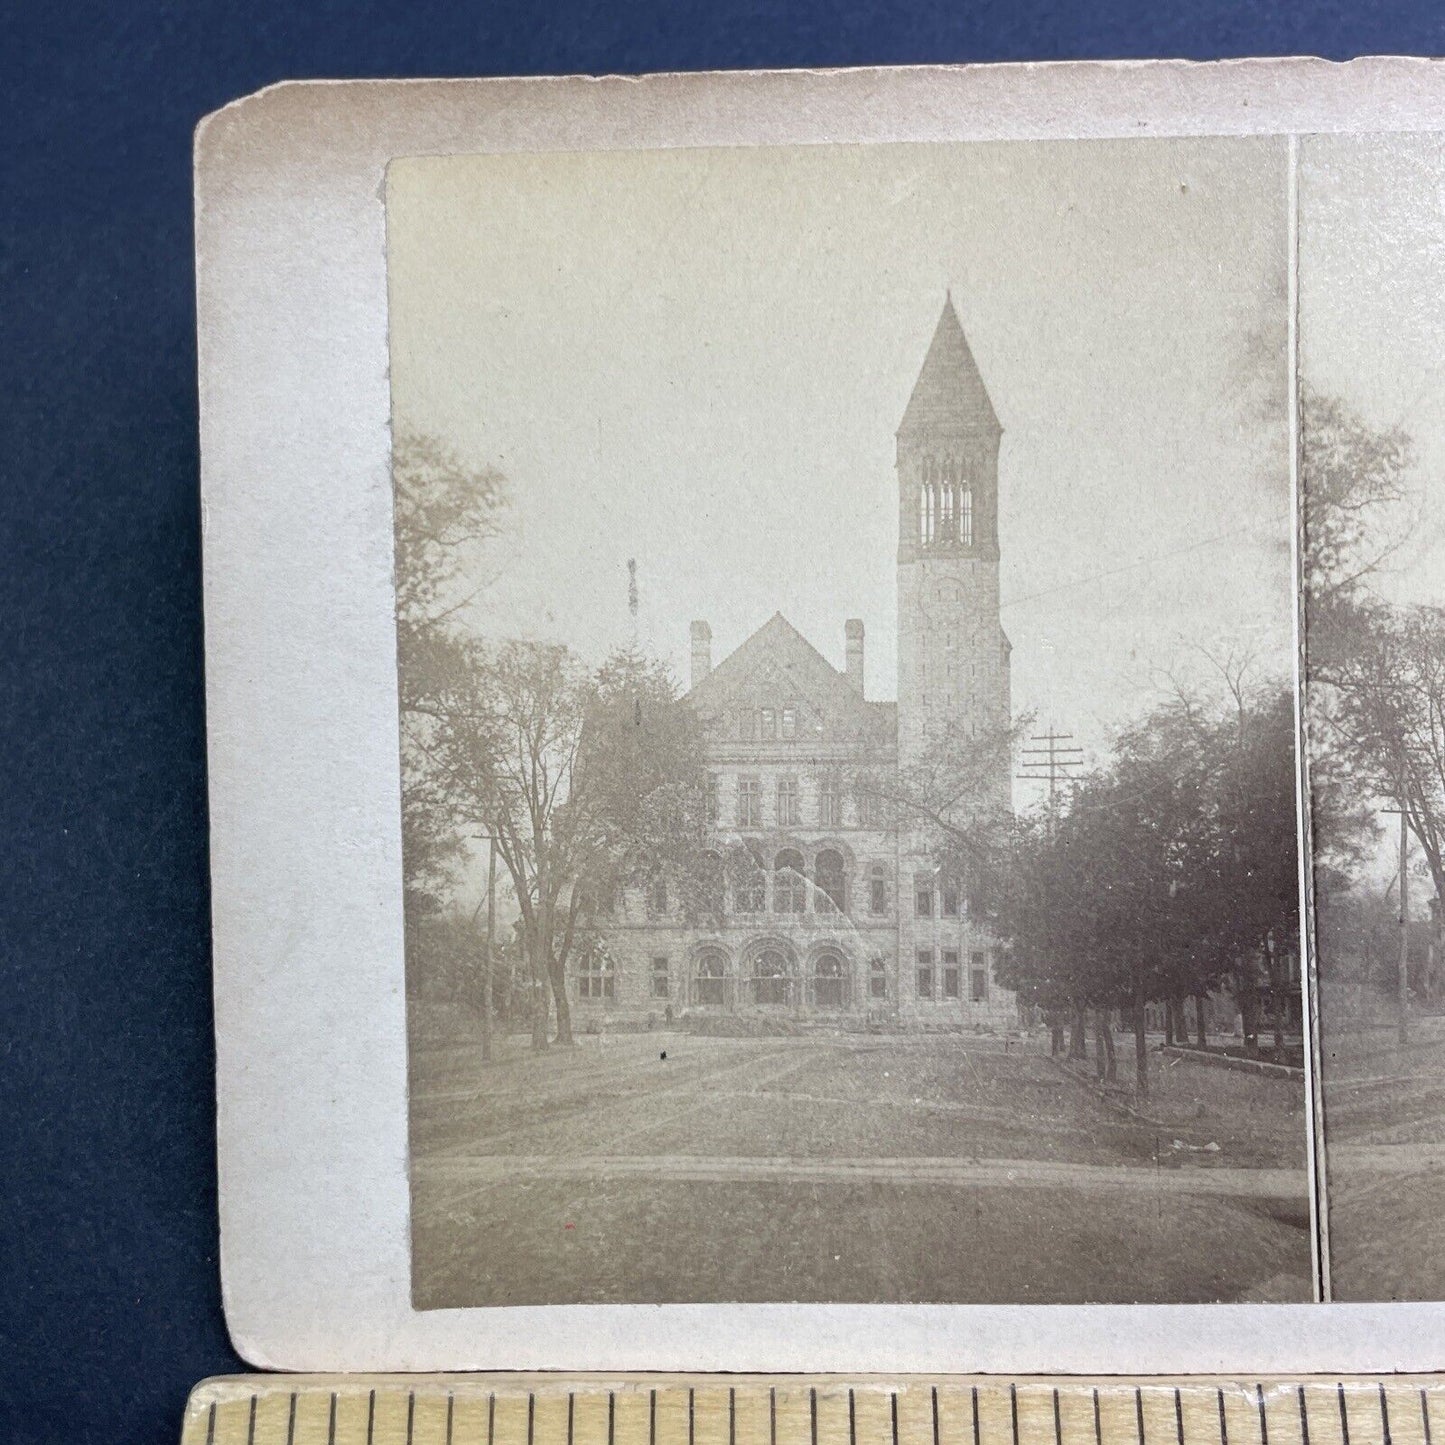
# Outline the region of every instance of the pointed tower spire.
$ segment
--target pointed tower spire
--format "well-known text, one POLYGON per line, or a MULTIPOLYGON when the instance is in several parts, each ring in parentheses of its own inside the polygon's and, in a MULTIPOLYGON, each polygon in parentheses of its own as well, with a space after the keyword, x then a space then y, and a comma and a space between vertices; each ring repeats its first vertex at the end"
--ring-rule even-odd
POLYGON ((952 301, 950 289, 898 432, 900 442, 926 434, 936 438, 998 437, 1002 431, 952 301))

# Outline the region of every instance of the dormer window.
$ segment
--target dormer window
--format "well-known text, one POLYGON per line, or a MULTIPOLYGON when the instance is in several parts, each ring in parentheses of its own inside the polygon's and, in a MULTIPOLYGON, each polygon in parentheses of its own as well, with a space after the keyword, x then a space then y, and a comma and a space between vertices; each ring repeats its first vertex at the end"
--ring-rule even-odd
POLYGON ((760 714, 760 734, 763 740, 774 740, 777 736, 777 714, 774 708, 762 708, 760 714))
POLYGON ((797 709, 791 706, 787 706, 781 709, 781 736, 785 739, 792 739, 796 737, 797 723, 797 709))

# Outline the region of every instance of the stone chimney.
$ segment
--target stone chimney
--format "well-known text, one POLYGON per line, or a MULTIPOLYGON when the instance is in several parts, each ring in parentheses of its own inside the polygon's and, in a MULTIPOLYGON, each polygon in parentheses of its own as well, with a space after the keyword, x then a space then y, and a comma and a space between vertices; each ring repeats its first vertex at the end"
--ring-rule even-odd
POLYGON ((846 654, 846 677, 861 698, 864 694, 864 644, 865 632, 863 620, 854 618, 845 622, 846 654))
POLYGON ((711 645, 711 630, 707 621, 693 621, 690 626, 691 644, 691 669, 690 686, 696 688, 712 671, 711 645))

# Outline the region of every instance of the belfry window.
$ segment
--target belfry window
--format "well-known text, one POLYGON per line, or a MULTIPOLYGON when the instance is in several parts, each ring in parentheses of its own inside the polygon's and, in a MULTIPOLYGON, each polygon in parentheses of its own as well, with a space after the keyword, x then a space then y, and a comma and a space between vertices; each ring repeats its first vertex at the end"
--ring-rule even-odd
POLYGON ((965 485, 962 491, 960 523, 960 537, 964 546, 973 546, 973 500, 971 487, 965 485))

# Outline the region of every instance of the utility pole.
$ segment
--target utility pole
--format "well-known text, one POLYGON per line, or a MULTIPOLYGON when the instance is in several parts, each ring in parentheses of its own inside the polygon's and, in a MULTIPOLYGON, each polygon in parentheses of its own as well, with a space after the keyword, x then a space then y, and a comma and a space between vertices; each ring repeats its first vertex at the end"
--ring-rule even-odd
POLYGON ((1048 825, 1051 833, 1057 813, 1057 791, 1059 783, 1072 777, 1071 769, 1082 768, 1084 761, 1083 749, 1073 744, 1073 734, 1060 734, 1050 731, 1042 735, 1033 735, 1029 741, 1043 746, 1020 749, 1023 771, 1015 775, 1018 780, 1047 781, 1049 802, 1048 825))
POLYGON ((1409 945, 1408 870, 1408 822, 1406 812, 1402 807, 1400 815, 1399 909, 1400 913, 1400 947, 1398 976, 1399 1042, 1404 1045, 1408 1040, 1408 979, 1409 945))
MULTIPOLYGON (((476 836, 478 841, 486 840, 489 846, 488 881, 486 897, 487 920, 481 995, 481 1054, 483 1063, 490 1063, 492 1056, 492 999, 495 951, 496 854, 496 836, 492 834, 476 836)), ((476 922, 476 913, 473 914, 473 927, 476 922)))
POLYGON ((1401 1045, 1408 1043, 1409 1033, 1408 998, 1409 930, 1408 880, 1408 850, 1409 838, 1407 809, 1381 809, 1382 813, 1399 815, 1399 860, 1398 895, 1399 948, 1397 982, 1398 1040, 1401 1045))

